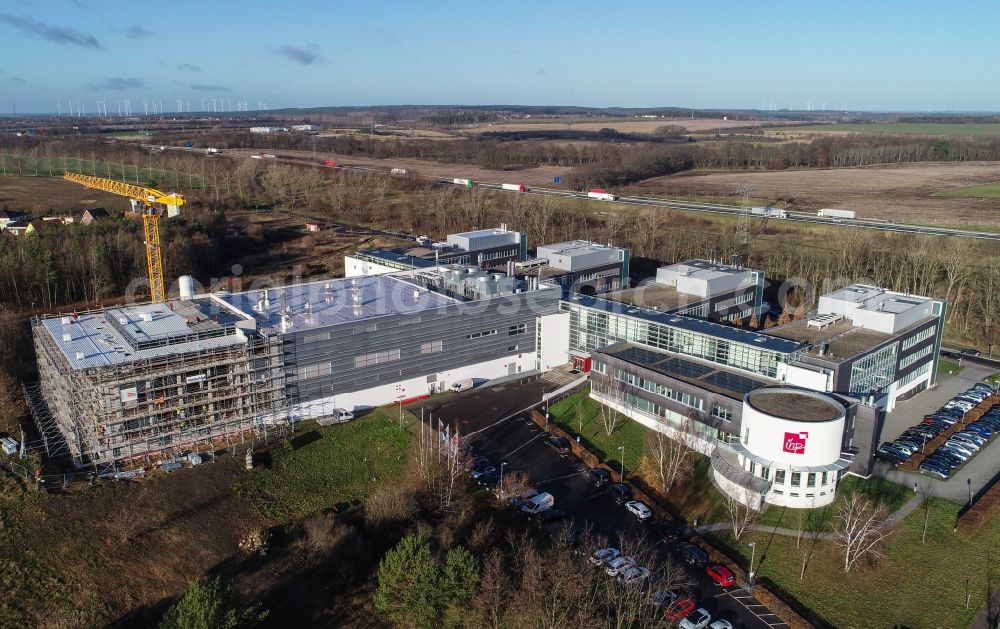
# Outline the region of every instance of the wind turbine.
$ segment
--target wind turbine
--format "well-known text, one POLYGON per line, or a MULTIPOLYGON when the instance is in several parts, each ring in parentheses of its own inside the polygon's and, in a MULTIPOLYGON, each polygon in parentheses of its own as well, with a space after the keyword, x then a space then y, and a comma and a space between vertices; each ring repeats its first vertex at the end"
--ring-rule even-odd
POLYGON ((176 102, 176 111, 180 113, 180 112, 184 111, 182 106, 183 104, 181 99, 177 97, 176 102))
POLYGON ((59 101, 57 101, 57 109, 58 113, 57 115, 61 117, 61 102, 59 101))
POLYGON ((143 101, 145 114, 146 115, 148 116, 148 107, 149 103, 148 99, 143 101))
POLYGON ((163 113, 163 103, 162 99, 159 99, 158 102, 158 110, 161 116, 163 113))

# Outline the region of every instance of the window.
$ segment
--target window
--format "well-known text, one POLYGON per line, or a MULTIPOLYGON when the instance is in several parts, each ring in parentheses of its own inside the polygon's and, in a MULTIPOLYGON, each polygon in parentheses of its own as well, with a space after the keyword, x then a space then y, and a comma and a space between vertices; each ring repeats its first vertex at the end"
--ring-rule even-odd
POLYGON ((437 374, 431 374, 426 377, 426 380, 428 384, 436 383, 437 379, 437 374))
POLYGON ((469 334, 466 335, 466 340, 471 340, 487 336, 492 336, 497 334, 498 330, 496 328, 491 330, 486 330, 469 334))
POLYGON ((761 468, 761 478, 766 479, 764 480, 769 480, 770 472, 770 471, 769 467, 763 466, 761 468))
POLYGON ((298 368, 297 372, 300 380, 313 378, 330 375, 332 372, 332 364, 328 362, 318 364, 305 366, 298 368))
POLYGON ((908 367, 917 361, 931 354, 935 348, 932 344, 909 355, 904 357, 900 360, 899 367, 901 369, 908 367))
POLYGON ((822 472, 821 477, 821 485, 825 486, 826 484, 827 486, 828 478, 828 472, 822 472))
POLYGON ((428 354, 442 352, 443 350, 443 343, 440 339, 435 341, 429 342, 421 344, 420 351, 421 354, 428 354))
POLYGON ((520 323, 522 324, 510 326, 509 329, 508 335, 512 336, 521 334, 525 333, 526 329, 526 323, 520 323))
POLYGON ((400 349, 388 350, 390 351, 377 352, 369 354, 355 356, 355 368, 361 368, 400 360, 400 349))
POLYGON ((607 367, 605 363, 597 361, 593 361, 592 366, 592 371, 603 374, 607 374, 607 367))
POLYGON ((310 343, 324 341, 330 339, 330 332, 326 332, 318 333, 319 334, 305 335, 303 338, 303 343, 310 343))
POLYGON ((508 346, 507 351, 510 352, 514 352, 518 351, 518 345, 510 345, 512 346, 508 346))
POLYGON ((784 494, 783 490, 778 489, 774 489, 774 494, 778 495, 782 495, 784 494))
POLYGON ((751 460, 749 468, 749 473, 754 476, 756 469, 756 464, 753 460, 752 462, 751 460))
POLYGON ((785 477, 786 473, 785 470, 775 470, 774 484, 783 485, 785 484, 785 477))
POLYGON ((808 473, 807 476, 807 487, 815 487, 816 479, 816 474, 814 473, 808 473))
POLYGON ((732 411, 728 409, 717 404, 713 403, 712 410, 711 412, 712 416, 726 421, 732 421, 732 411))
POLYGON ((794 497, 799 497, 799 493, 797 492, 793 492, 789 494, 791 495, 789 496, 794 497))
POLYGON ((937 324, 925 329, 906 339, 902 342, 901 349, 905 351, 906 350, 925 340, 934 336, 936 332, 937 324))
POLYGON ((791 472, 791 485, 798 488, 801 484, 801 472, 791 472))

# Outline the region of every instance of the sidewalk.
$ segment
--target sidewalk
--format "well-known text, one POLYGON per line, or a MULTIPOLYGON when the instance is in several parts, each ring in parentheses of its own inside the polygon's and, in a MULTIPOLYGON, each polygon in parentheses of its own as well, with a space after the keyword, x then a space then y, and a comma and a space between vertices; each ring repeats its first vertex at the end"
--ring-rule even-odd
MULTIPOLYGON (((830 540, 835 538, 836 534, 832 532, 817 533, 808 531, 803 532, 793 529, 754 524, 748 528, 751 530, 793 537, 801 535, 809 535, 812 539, 830 540)), ((895 512, 890 515, 886 522, 889 527, 895 526, 922 504, 923 496, 916 492, 910 499, 895 512)), ((727 522, 720 522, 697 527, 693 529, 699 533, 719 531, 731 528, 731 524, 727 522)))

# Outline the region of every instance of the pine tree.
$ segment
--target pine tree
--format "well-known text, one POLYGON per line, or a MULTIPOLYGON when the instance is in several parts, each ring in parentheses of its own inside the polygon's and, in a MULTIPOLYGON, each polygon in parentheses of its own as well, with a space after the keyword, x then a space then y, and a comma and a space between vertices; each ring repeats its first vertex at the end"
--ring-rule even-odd
POLYGON ((254 627, 267 616, 267 611, 262 611, 256 606, 247 606, 232 588, 218 577, 207 581, 194 581, 187 589, 182 598, 167 611, 159 625, 159 629, 232 629, 254 627))

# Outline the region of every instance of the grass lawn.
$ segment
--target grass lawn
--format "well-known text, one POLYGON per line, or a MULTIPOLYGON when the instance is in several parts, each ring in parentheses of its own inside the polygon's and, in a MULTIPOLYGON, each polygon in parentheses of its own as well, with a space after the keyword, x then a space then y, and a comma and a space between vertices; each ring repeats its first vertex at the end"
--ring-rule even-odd
POLYGON ((261 513, 269 518, 287 521, 337 504, 361 499, 376 485, 399 475, 405 466, 411 433, 400 429, 397 416, 389 410, 377 409, 367 416, 345 424, 323 427, 316 425, 314 429, 302 432, 273 451, 270 466, 255 470, 236 484, 238 493, 248 498, 261 513))
POLYGON ((780 131, 788 133, 845 132, 945 136, 1000 136, 1000 123, 901 123, 843 123, 808 125, 766 129, 770 132, 780 131))
POLYGON ((588 397, 588 390, 570 396, 551 406, 549 410, 550 418, 573 435, 580 435, 583 444, 610 465, 617 468, 621 461, 621 454, 618 450, 618 446, 624 446, 624 461, 627 469, 633 470, 638 466, 644 447, 644 440, 647 429, 631 419, 625 418, 612 435, 607 435, 599 411, 600 404, 588 397))
POLYGON ((936 374, 943 375, 957 375, 965 368, 956 362, 945 358, 940 358, 936 374))
POLYGON ((986 184, 962 187, 945 190, 935 196, 948 197, 962 197, 985 198, 1000 198, 1000 183, 986 184))
POLYGON ((738 544, 723 535, 723 539, 742 556, 744 567, 749 563, 748 541, 756 542, 756 574, 771 580, 833 626, 848 629, 906 626, 913 629, 945 627, 967 627, 986 599, 987 579, 1000 547, 1000 519, 991 520, 971 541, 955 533, 953 529, 960 506, 933 498, 929 504, 927 543, 921 541, 925 510, 919 508, 906 518, 885 547, 886 557, 875 569, 859 566, 846 575, 843 571, 842 559, 832 542, 804 539, 798 549, 795 538, 750 532, 738 544), (808 560, 804 579, 798 579, 804 558, 808 560), (965 610, 967 593, 972 595, 969 610, 965 610))

